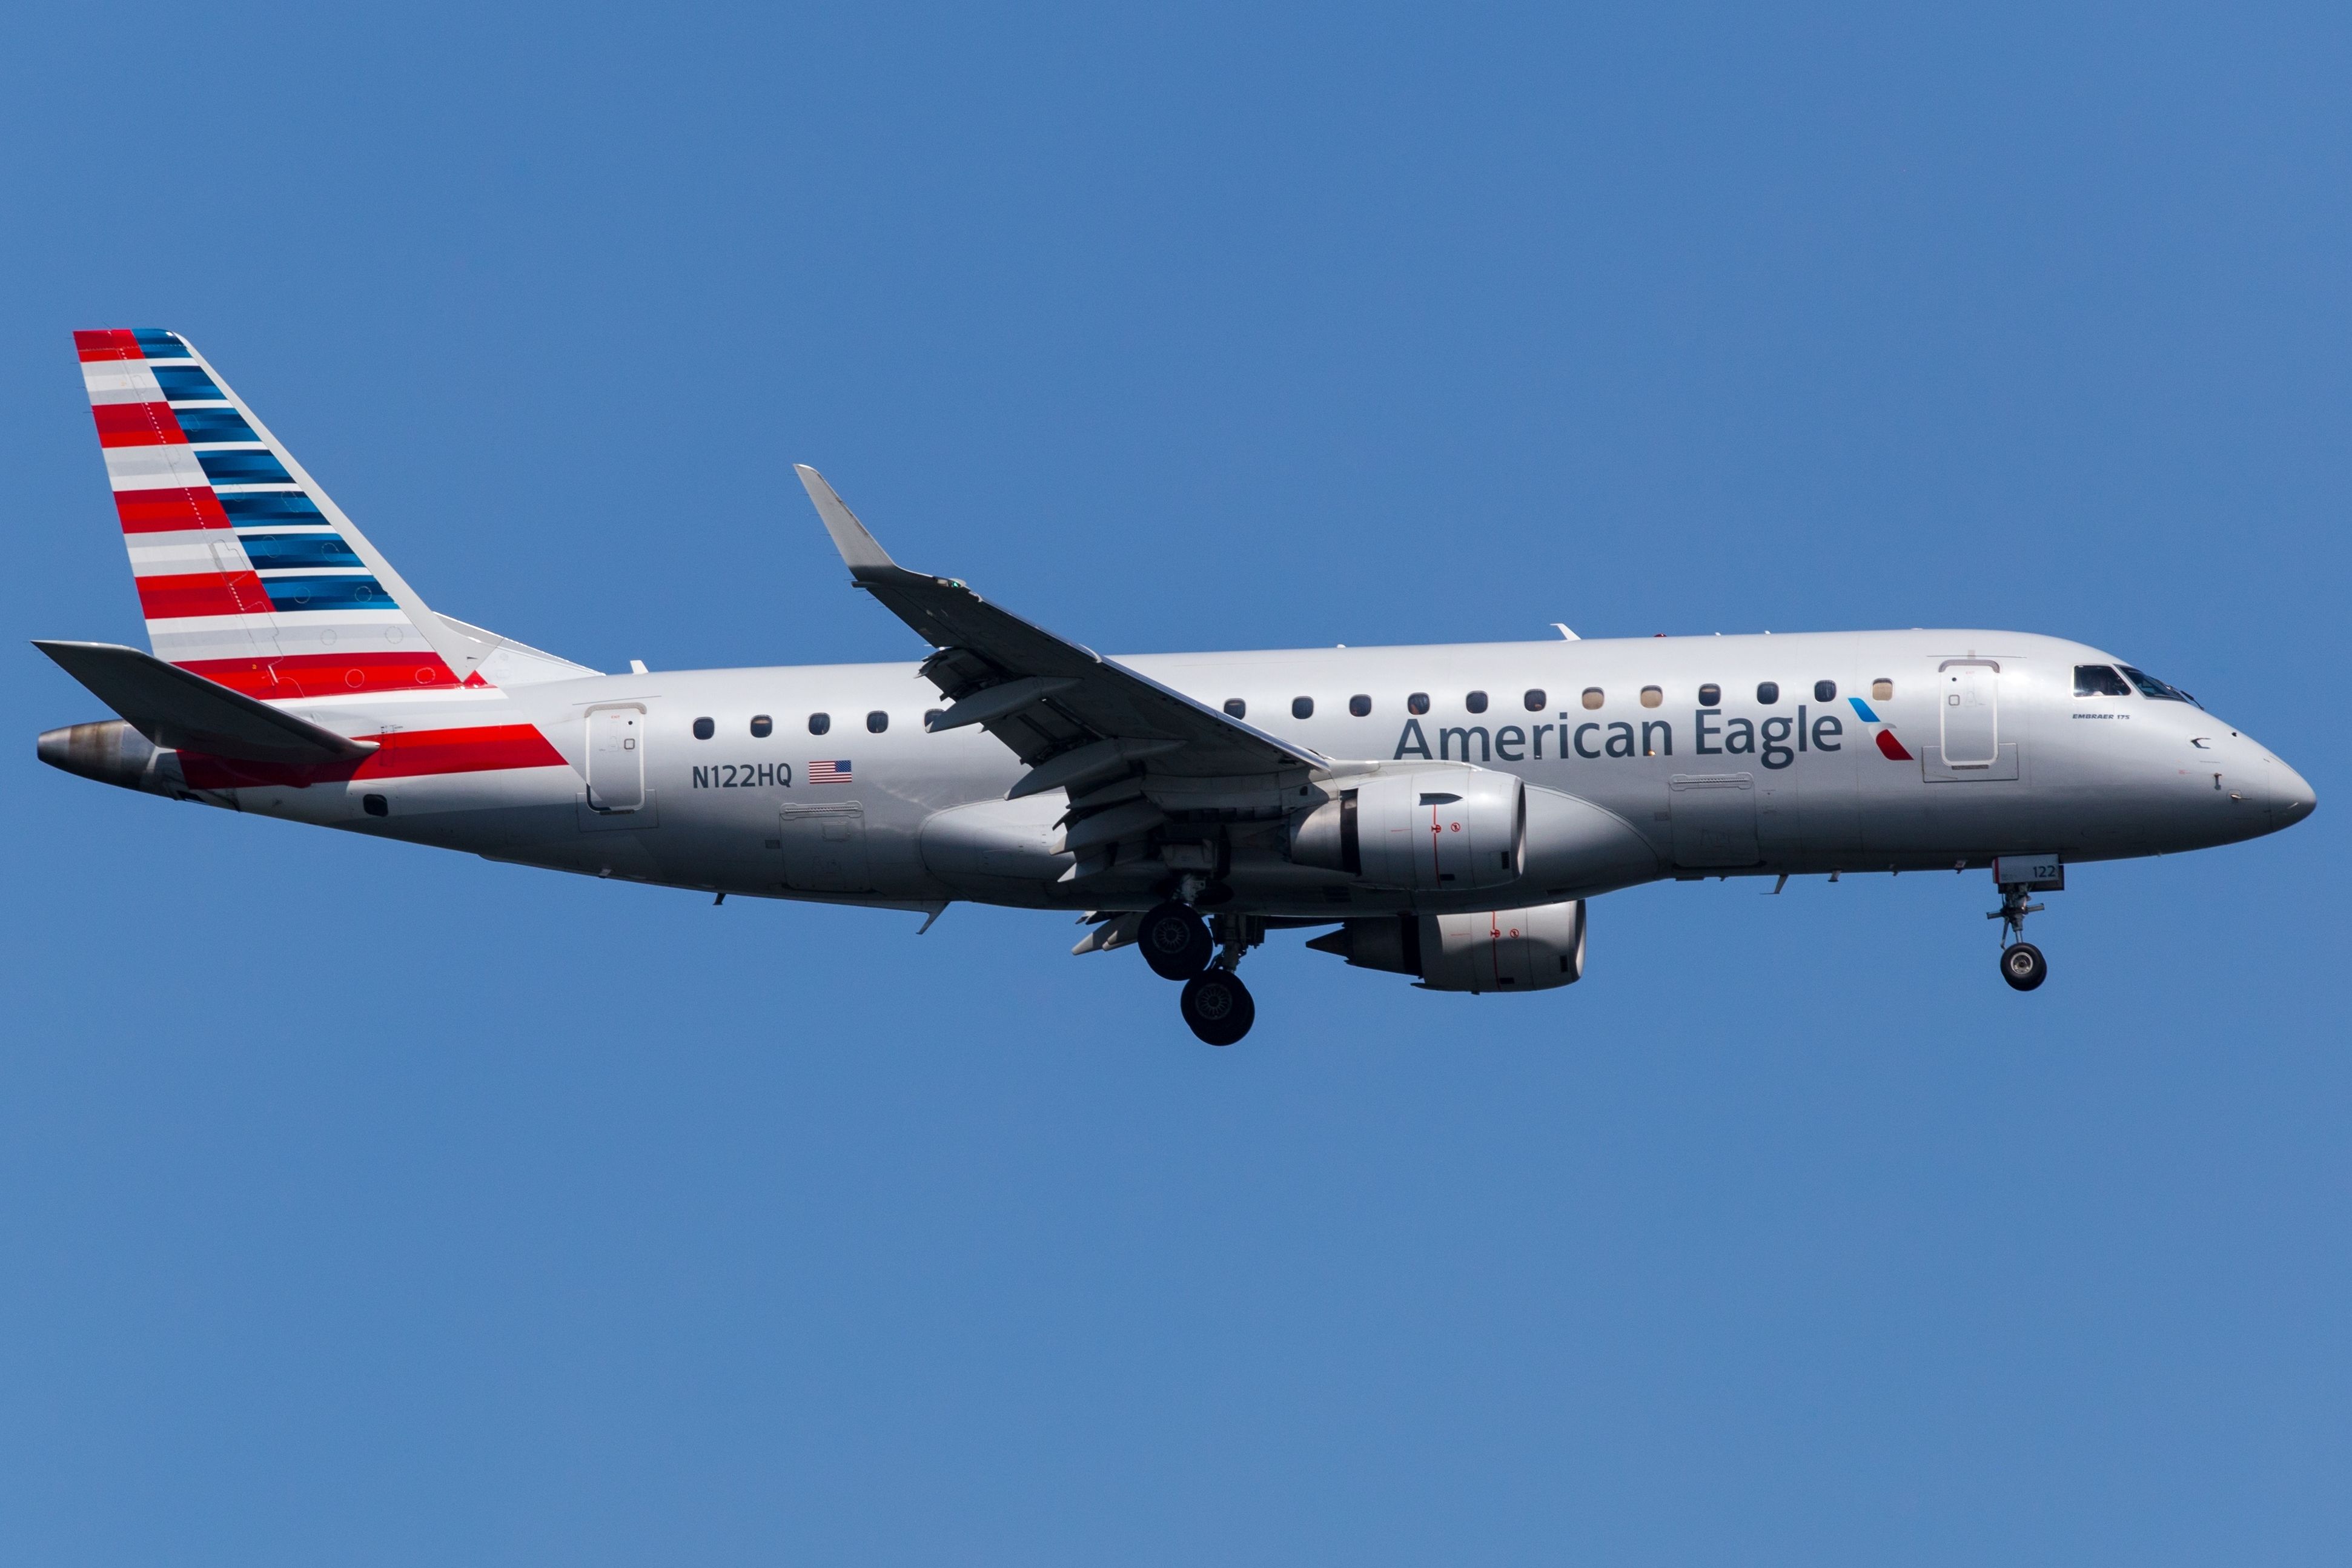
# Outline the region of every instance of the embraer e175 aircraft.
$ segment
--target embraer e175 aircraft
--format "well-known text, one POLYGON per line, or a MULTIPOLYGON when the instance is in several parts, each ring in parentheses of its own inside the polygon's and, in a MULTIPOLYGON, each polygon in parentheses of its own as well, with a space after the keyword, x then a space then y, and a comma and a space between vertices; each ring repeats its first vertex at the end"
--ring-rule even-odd
POLYGON ((432 611, 183 336, 127 329, 75 335, 152 650, 65 641, 36 644, 121 716, 42 734, 39 758, 83 777, 160 795, 561 870, 709 892, 937 913, 956 899, 1081 914, 1080 954, 1136 946, 1153 972, 1181 985, 1183 1019, 1209 1044, 1239 1040, 1255 1012, 1236 968, 1272 929, 1328 927, 1308 947, 1444 992, 1542 991, 1580 978, 1591 898, 1655 879, 1990 868, 2000 898, 2002 978, 2029 992, 2047 973, 2022 925, 2074 863, 2221 845, 2285 829, 2315 810, 2315 791, 2294 769, 2172 686, 2103 651, 2047 636, 1970 629, 1530 643, 1104 657, 992 605, 959 580, 900 568, 813 468, 798 471, 853 580, 936 650, 920 663, 605 674, 432 611))

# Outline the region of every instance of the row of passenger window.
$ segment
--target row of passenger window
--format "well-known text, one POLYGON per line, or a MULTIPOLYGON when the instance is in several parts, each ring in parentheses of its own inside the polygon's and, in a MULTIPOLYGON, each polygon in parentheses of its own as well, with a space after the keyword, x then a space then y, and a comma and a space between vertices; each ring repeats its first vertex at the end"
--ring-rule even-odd
MULTIPOLYGON (((1538 714, 1550 706, 1545 688, 1529 688, 1521 695, 1525 710, 1538 714)), ((1776 706, 1782 695, 1778 682, 1759 682, 1754 695, 1759 706, 1776 706)), ((1464 707, 1471 714, 1484 714, 1491 705, 1488 693, 1474 689, 1464 695, 1464 707)), ((1723 701, 1721 685, 1710 682, 1697 688, 1697 701, 1701 706, 1717 706, 1723 701)), ((1312 718, 1317 706, 1314 697, 1302 695, 1291 701, 1291 716, 1298 721, 1312 718)), ((773 733, 774 723, 771 715, 752 716, 748 729, 752 737, 766 738, 773 733)), ((830 714, 819 711, 807 716, 807 730, 813 736, 827 735, 833 723, 830 714)), ((1431 712, 1430 695, 1416 691, 1406 697, 1406 712, 1416 716, 1431 712)), ((1355 717, 1370 716, 1374 704, 1370 695, 1360 694, 1349 697, 1347 709, 1355 717)), ((1837 699, 1837 683, 1823 679, 1813 684, 1812 700, 1826 704, 1837 699)), ((1585 709, 1597 711, 1606 705, 1604 688, 1583 688, 1580 700, 1585 709)), ((1642 707, 1661 707, 1665 696, 1659 685, 1644 685, 1638 694, 1642 707)), ((710 740, 716 734, 716 720, 706 716, 694 719, 691 732, 697 739, 710 740)), ((890 716, 884 710, 872 710, 865 717, 868 733, 886 733, 890 716)), ((1871 695, 1874 701, 1892 701, 1894 682, 1884 678, 1872 682, 1871 695)), ((1223 712, 1239 720, 1247 717, 1247 704, 1243 698, 1229 698, 1223 705, 1223 712)), ((2077 667, 2077 695, 2095 695, 2084 686, 2086 673, 2104 666, 2077 667)), ((2168 695, 2173 690, 2148 677, 2138 676, 2145 685, 2159 686, 2168 695)), ((2117 680, 2117 695, 2127 692, 2117 680)))
MULTIPOLYGON (((1522 694, 1522 706, 1530 713, 1541 713, 1550 706, 1545 688, 1530 688, 1522 694)), ((1780 703, 1782 692, 1778 682, 1759 682, 1754 696, 1758 705, 1769 706, 1780 703)), ((1489 694, 1480 689, 1465 693, 1462 705, 1471 714, 1483 714, 1490 706, 1489 694)), ((1406 712, 1416 716, 1430 713, 1432 700, 1427 693, 1415 692, 1405 698, 1406 712)), ((1699 686, 1696 696, 1701 706, 1717 706, 1723 701, 1721 685, 1711 683, 1699 686)), ((1290 708, 1293 719, 1305 720, 1314 716, 1316 699, 1303 695, 1293 698, 1290 708)), ((1586 710, 1600 710, 1607 701, 1603 687, 1584 688, 1579 700, 1586 710)), ((1374 704, 1370 695, 1360 694, 1349 698, 1348 711, 1356 717, 1370 716, 1374 704)), ((1650 709, 1661 706, 1665 697, 1662 687, 1645 685, 1639 692, 1640 705, 1650 709)), ((1837 683, 1825 680, 1813 683, 1812 700, 1825 704, 1836 701, 1837 683)), ((1892 701, 1895 683, 1883 677, 1872 683, 1871 695, 1874 701, 1892 701)), ((1238 719, 1247 718, 1247 703, 1242 698, 1228 698, 1223 705, 1223 712, 1238 719)))
MULTIPOLYGON (((749 732, 753 737, 765 738, 773 734, 774 721, 770 715, 752 716, 749 723, 749 732)), ((828 733, 833 724, 829 713, 817 712, 808 715, 807 728, 812 736, 822 736, 828 733)), ((696 739, 706 740, 713 738, 716 733, 716 720, 703 716, 693 720, 692 732, 696 739)), ((869 733, 879 734, 886 732, 889 725, 889 716, 884 710, 872 710, 866 716, 866 727, 869 733)))

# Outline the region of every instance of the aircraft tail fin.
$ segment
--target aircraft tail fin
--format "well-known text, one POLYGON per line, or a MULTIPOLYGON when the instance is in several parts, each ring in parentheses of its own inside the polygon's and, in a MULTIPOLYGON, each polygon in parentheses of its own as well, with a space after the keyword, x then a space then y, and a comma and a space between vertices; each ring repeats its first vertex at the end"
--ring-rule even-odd
POLYGON ((484 685, 477 650, 445 625, 184 337, 160 329, 77 331, 76 342, 152 649, 157 658, 257 699, 277 701, 484 685))

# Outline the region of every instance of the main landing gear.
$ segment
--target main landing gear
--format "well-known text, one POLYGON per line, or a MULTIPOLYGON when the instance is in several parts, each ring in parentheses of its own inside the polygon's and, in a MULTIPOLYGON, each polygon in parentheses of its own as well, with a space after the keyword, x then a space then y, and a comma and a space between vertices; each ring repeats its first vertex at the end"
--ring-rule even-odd
POLYGON ((1234 971, 1213 967, 1186 981, 1179 1002, 1183 1019, 1199 1039, 1213 1047, 1233 1045, 1247 1034, 1255 1021, 1255 1000, 1234 971))
POLYGON ((1999 957, 2002 979, 2014 989, 2023 993, 2039 988, 2047 977, 2048 964, 2040 948, 2022 939, 2025 915, 2042 910, 2043 904, 2027 903, 2029 888, 2021 883, 2002 885, 2002 907, 1986 917, 2003 921, 2003 945, 1999 957))
POLYGON ((1247 1034, 1255 1020, 1255 1002, 1235 971, 1251 933, 1241 918, 1220 915, 1214 938, 1207 923, 1185 903, 1171 899, 1146 913, 1137 931, 1137 943, 1152 970, 1166 979, 1183 981, 1180 1009, 1188 1027, 1205 1043, 1220 1047, 1234 1044, 1247 1034))
POLYGON ((1213 944, 1206 923, 1187 904, 1171 900, 1160 904, 1146 913, 1137 932, 1137 943, 1151 969, 1165 979, 1182 981, 1197 976, 1209 967, 1213 955, 1213 944))

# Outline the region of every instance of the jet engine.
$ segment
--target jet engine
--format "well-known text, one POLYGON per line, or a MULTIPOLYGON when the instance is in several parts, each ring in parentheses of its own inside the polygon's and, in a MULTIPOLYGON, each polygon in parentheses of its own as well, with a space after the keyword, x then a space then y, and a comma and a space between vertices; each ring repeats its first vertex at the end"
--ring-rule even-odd
POLYGON ((1525 839, 1525 786, 1512 775, 1462 766, 1439 766, 1371 777, 1294 820, 1290 833, 1290 858, 1297 863, 1343 873, 1372 886, 1419 891, 1457 891, 1506 884, 1520 873, 1525 839))
POLYGON ((1417 976, 1423 988, 1444 991, 1480 992, 1545 989, 1570 984, 1580 978, 1585 956, 1586 917, 1583 899, 1524 908, 1456 915, 1403 915, 1346 921, 1339 929, 1310 940, 1307 946, 1343 956, 1351 966, 1417 976))

